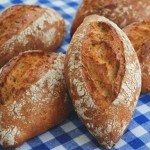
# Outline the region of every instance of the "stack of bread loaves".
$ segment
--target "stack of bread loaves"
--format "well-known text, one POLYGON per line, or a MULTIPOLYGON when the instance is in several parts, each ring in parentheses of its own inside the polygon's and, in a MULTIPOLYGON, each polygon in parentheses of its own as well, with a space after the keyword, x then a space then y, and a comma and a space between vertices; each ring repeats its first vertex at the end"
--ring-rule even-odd
POLYGON ((149 56, 150 44, 150 40, 146 33, 150 31, 150 24, 148 20, 150 17, 150 0, 127 0, 97 0, 93 1, 89 0, 83 0, 78 10, 72 25, 71 33, 73 36, 68 50, 66 56, 64 54, 51 52, 59 46, 64 37, 65 25, 63 18, 54 10, 32 5, 25 5, 13 6, 3 12, 0 17, 0 67, 2 67, 0 71, 0 144, 5 147, 15 147, 22 144, 25 141, 43 132, 64 120, 72 110, 72 102, 75 110, 89 131, 103 147, 110 149, 117 143, 125 131, 129 124, 136 106, 141 90, 141 68, 139 62, 140 61, 143 73, 142 80, 142 92, 146 92, 150 91, 150 86, 146 84, 150 77, 148 68, 150 55, 149 56), (71 97, 71 102, 67 96, 67 88, 71 97), (123 28, 127 35, 119 27, 123 28), (140 22, 129 25, 136 21, 140 22))

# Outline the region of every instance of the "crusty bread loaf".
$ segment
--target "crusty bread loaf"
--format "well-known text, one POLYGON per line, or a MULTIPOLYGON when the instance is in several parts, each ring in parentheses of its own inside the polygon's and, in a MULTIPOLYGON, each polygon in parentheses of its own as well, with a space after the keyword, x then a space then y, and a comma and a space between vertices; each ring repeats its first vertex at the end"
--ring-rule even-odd
POLYGON ((79 116, 85 124, 87 128, 91 133, 98 141, 102 145, 107 148, 111 148, 120 138, 124 132, 130 121, 138 99, 140 93, 141 85, 141 71, 138 59, 136 54, 129 40, 123 31, 117 27, 114 23, 103 17, 96 15, 93 15, 86 17, 73 36, 72 40, 69 47, 65 60, 65 77, 68 88, 75 108, 79 116))
POLYGON ((64 36, 65 28, 65 24, 63 18, 55 11, 51 9, 45 8, 39 6, 33 5, 15 5, 5 10, 0 16, 0 68, 14 56, 18 55, 21 52, 32 49, 41 49, 45 51, 52 51, 56 49, 60 44, 64 36))
POLYGON ((0 72, 0 144, 4 147, 15 147, 21 144, 28 139, 33 137, 58 124, 64 120, 69 114, 72 108, 71 104, 68 100, 64 78, 64 54, 59 53, 48 53, 40 51, 27 51, 15 57, 2 68, 0 72))
POLYGON ((144 19, 150 19, 150 1, 148 0, 83 0, 80 6, 79 7, 72 25, 71 32, 72 36, 73 34, 77 28, 82 22, 85 17, 91 14, 98 14, 102 16, 104 16, 114 22, 120 27, 122 28, 136 21, 141 21, 144 19))
POLYGON ((124 28, 123 29, 128 36, 130 40, 134 47, 135 51, 136 51, 141 65, 142 75, 142 85, 141 92, 143 93, 150 92, 150 19, 149 21, 147 20, 148 21, 137 22, 127 26, 124 28))

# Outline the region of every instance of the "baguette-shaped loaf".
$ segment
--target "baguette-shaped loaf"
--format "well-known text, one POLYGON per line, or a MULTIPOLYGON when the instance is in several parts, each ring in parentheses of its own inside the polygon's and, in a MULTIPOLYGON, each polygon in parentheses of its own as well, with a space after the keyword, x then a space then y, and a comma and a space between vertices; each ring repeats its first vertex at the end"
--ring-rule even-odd
POLYGON ((136 54, 129 40, 123 31, 115 24, 109 20, 104 17, 101 17, 97 15, 92 15, 87 17, 86 17, 73 36, 66 56, 65 63, 65 77, 68 88, 76 111, 79 116, 86 126, 90 132, 98 141, 102 145, 107 148, 110 148, 115 145, 123 134, 129 123, 133 114, 140 92, 141 88, 141 71, 138 59, 136 54))
POLYGON ((20 145, 27 140, 33 137, 62 122, 69 114, 72 108, 68 100, 66 88, 64 78, 64 54, 58 53, 48 53, 40 51, 27 51, 15 57, 10 61, 1 69, 0 74, 0 144, 6 148, 11 147, 15 147, 20 145))
POLYGON ((17 55, 21 52, 32 49, 40 49, 46 51, 53 51, 59 46, 63 39, 65 31, 65 23, 63 18, 55 11, 53 9, 47 8, 42 7, 34 5, 14 5, 2 12, 0 16, 0 67, 1 67, 13 57, 17 55))
POLYGON ((136 51, 140 62, 142 74, 142 85, 141 92, 144 93, 150 92, 150 19, 149 21, 147 20, 148 21, 137 22, 127 26, 124 28, 123 29, 129 38, 131 42, 132 43, 135 50, 136 51))
POLYGON ((103 16, 104 16, 114 22, 121 28, 122 28, 132 23, 137 21, 141 21, 144 19, 150 19, 150 1, 148 0, 83 0, 80 6, 79 7, 72 25, 71 32, 72 36, 73 34, 77 28, 82 22, 85 17, 92 14, 97 14, 103 16))

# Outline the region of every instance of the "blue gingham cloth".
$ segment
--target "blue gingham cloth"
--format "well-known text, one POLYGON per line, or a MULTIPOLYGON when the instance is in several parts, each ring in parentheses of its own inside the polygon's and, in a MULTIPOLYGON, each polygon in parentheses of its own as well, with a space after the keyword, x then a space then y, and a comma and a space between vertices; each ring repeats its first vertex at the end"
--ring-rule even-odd
MULTIPOLYGON (((92 136, 87 130, 75 113, 67 119, 61 124, 34 138, 26 142, 21 146, 15 149, 18 150, 103 150, 103 149, 92 136)), ((120 140, 115 146, 112 150, 150 150, 150 94, 146 94, 141 96, 139 100, 133 117, 128 128, 120 140)), ((0 0, 0 9, 1 11, 10 6, 16 4, 37 4, 53 8, 61 14, 64 18, 67 26, 65 39, 61 46, 56 51, 65 53, 68 47, 70 40, 70 28, 72 21, 77 9, 79 4, 80 4, 81 0, 0 0)), ((4 150, 1 146, 0 150, 4 150)))

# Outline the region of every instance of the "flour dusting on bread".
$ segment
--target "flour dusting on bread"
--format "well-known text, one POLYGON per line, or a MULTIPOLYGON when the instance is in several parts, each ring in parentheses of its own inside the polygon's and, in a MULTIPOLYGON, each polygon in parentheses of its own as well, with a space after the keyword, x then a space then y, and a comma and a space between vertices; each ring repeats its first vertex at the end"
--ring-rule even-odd
POLYGON ((20 130, 19 131, 17 127, 10 126, 12 127, 10 127, 7 129, 0 130, 0 143, 1 145, 6 144, 12 145, 15 144, 15 139, 16 135, 21 133, 20 130))
POLYGON ((122 30, 117 27, 114 23, 104 17, 96 15, 92 15, 85 18, 83 22, 74 34, 66 56, 65 63, 65 75, 67 83, 74 106, 79 116, 86 126, 91 134, 97 139, 100 144, 109 149, 113 147, 117 142, 124 132, 128 125, 134 110, 140 93, 141 85, 141 72, 138 60, 132 45, 127 37, 122 30), (113 97, 114 98, 109 100, 110 95, 114 92, 117 94, 113 97), (109 84, 112 90, 115 86, 115 90, 113 92, 110 90, 111 94, 109 92, 109 84), (103 85, 101 81, 104 78, 107 84, 103 85), (104 46, 97 44, 105 42, 104 46), (111 63, 115 64, 111 67, 111 63), (95 65, 95 68, 90 67, 95 65), (113 60, 110 62, 107 60, 113 60), (115 68, 116 66, 116 70, 112 70, 115 68), (108 87, 108 93, 106 92, 108 87), (117 92, 116 87, 118 90, 117 92))
POLYGON ((8 110, 9 116, 13 118, 14 119, 20 119, 25 121, 25 116, 23 116, 22 111, 21 113, 22 108, 25 103, 25 101, 23 101, 19 103, 18 104, 15 100, 9 107, 8 110))
MULTIPOLYGON (((60 14, 55 13, 51 8, 51 14, 49 11, 45 11, 42 15, 41 17, 40 17, 28 27, 22 31, 17 35, 14 36, 2 45, 3 49, 6 49, 10 51, 14 50, 14 43, 17 42, 23 44, 23 46, 27 46, 25 45, 28 44, 28 36, 31 35, 38 39, 42 36, 43 36, 43 39, 39 39, 44 43, 46 44, 48 43, 50 45, 54 39, 54 38, 58 33, 56 31, 55 26, 54 28, 53 24, 59 20, 63 20, 62 19, 59 15, 60 14), (44 33, 43 31, 45 28, 45 22, 46 22, 52 25, 52 27, 44 33)), ((0 52, 5 54, 6 51, 2 51, 0 52)))
POLYGON ((1 31, 0 38, 0 67, 1 67, 7 63, 12 57, 16 56, 21 52, 23 52, 29 50, 35 50, 39 49, 43 51, 47 51, 51 52, 55 50, 59 46, 62 41, 64 37, 65 31, 65 21, 61 15, 56 11, 50 8, 34 5, 14 5, 5 10, 4 11, 1 15, 0 24, 0 33, 1 31), (13 28, 13 30, 10 29, 13 28))
POLYGON ((50 98, 52 102, 58 95, 57 91, 53 93, 52 91, 54 91, 54 87, 59 84, 61 80, 64 82, 63 70, 64 68, 62 57, 64 57, 64 55, 59 53, 59 54, 56 60, 54 61, 53 68, 51 69, 40 78, 40 80, 39 80, 33 85, 31 85, 30 89, 26 92, 28 96, 29 95, 30 95, 32 100, 34 101, 32 102, 36 102, 39 103, 44 102, 44 103, 48 102, 48 101, 50 98), (43 85, 44 87, 45 83, 47 83, 49 94, 47 95, 48 99, 47 98, 43 99, 42 100, 41 95, 43 95, 45 91, 43 89, 43 85))
POLYGON ((0 87, 0 93, 1 95, 0 100, 4 102, 0 104, 0 141, 3 147, 9 148, 10 147, 12 148, 18 146, 27 140, 37 135, 58 124, 64 120, 68 116, 72 109, 71 103, 68 100, 68 95, 66 89, 64 75, 64 61, 65 55, 61 53, 48 53, 38 50, 34 51, 30 50, 22 53, 18 56, 10 60, 9 63, 4 66, 2 71, 0 75, 0 82, 2 83, 0 87))
POLYGON ((81 23, 82 23, 85 17, 90 15, 95 14, 106 17, 107 18, 114 22, 121 28, 122 28, 132 23, 137 21, 141 21, 145 19, 149 19, 150 17, 150 1, 148 0, 125 0, 104 0, 83 0, 80 5, 77 12, 74 20, 72 24, 71 32, 72 36, 73 34, 81 23))

